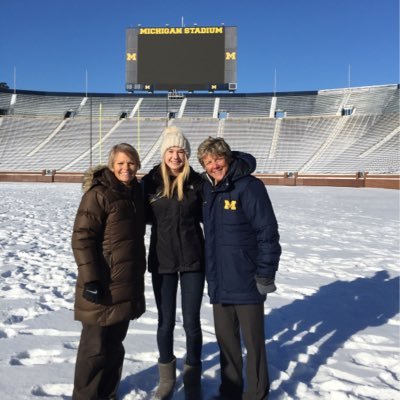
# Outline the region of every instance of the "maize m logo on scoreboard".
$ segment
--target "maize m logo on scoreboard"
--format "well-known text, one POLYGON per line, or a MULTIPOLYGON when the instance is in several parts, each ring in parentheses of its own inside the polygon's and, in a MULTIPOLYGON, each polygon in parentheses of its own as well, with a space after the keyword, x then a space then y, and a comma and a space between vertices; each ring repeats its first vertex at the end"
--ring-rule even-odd
POLYGON ((126 42, 126 90, 142 90, 149 86, 156 90, 228 90, 233 84, 236 91, 237 34, 236 27, 217 26, 197 27, 140 27, 127 29, 126 42))
MULTIPOLYGON (((129 61, 137 61, 137 54, 135 53, 126 53, 126 60, 129 61)), ((226 52, 225 55, 225 59, 228 60, 236 60, 236 52, 226 52)))

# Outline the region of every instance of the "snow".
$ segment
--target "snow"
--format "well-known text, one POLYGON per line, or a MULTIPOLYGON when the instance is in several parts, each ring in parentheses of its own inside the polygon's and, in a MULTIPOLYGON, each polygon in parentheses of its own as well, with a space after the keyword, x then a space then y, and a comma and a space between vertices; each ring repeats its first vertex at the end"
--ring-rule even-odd
MULTIPOLYGON (((316 187, 273 187, 268 188, 280 226, 283 253, 277 279, 278 291, 268 297, 265 309, 266 342, 272 385, 270 399, 322 399, 345 400, 362 399, 389 400, 400 398, 399 327, 399 192, 395 190, 316 187)), ((72 319, 76 268, 70 248, 71 229, 81 194, 79 184, 55 184, 0 183, 0 399, 71 399, 75 357, 80 335, 80 323, 72 319)), ((147 311, 141 319, 132 322, 125 342, 126 354, 119 394, 122 400, 147 399, 157 383, 156 308, 149 274, 146 274, 147 311)), ((202 322, 204 337, 203 357, 204 365, 203 384, 205 399, 217 392, 219 383, 219 354, 214 335, 212 309, 205 291, 202 309, 202 322)), ((181 372, 185 353, 185 341, 181 316, 178 312, 175 336, 175 352, 178 359, 178 381, 174 399, 184 399, 181 372)))

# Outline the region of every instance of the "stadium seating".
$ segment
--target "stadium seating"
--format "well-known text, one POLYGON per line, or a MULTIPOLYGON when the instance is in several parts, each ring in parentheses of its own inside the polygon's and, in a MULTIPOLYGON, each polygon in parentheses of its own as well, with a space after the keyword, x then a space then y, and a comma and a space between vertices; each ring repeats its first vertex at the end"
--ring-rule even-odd
POLYGON ((0 89, 0 170, 30 171, 49 170, 81 172, 91 166, 106 162, 109 149, 114 143, 129 142, 138 149, 142 162, 142 172, 148 172, 159 160, 159 138, 164 127, 168 124, 175 124, 181 127, 190 140, 192 148, 191 162, 195 169, 201 169, 196 157, 196 151, 199 143, 209 136, 223 136, 233 149, 251 152, 257 159, 257 173, 275 173, 292 172, 318 174, 353 173, 358 172, 389 173, 400 173, 399 144, 400 129, 399 112, 399 85, 384 85, 367 87, 325 90, 309 92, 266 94, 230 94, 226 93, 198 94, 187 93, 183 96, 174 97, 159 93, 109 94, 52 93, 0 89))

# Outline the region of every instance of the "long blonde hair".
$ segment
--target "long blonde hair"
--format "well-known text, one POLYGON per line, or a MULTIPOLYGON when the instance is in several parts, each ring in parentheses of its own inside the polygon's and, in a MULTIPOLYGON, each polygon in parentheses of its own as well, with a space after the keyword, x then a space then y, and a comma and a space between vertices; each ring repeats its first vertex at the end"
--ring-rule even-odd
POLYGON ((188 159, 185 152, 184 158, 185 156, 185 161, 182 169, 173 181, 171 182, 169 170, 163 158, 160 167, 161 171, 161 175, 163 183, 163 188, 162 195, 169 199, 173 197, 175 191, 177 191, 178 200, 182 202, 184 195, 184 185, 185 181, 189 178, 190 171, 190 167, 188 159))

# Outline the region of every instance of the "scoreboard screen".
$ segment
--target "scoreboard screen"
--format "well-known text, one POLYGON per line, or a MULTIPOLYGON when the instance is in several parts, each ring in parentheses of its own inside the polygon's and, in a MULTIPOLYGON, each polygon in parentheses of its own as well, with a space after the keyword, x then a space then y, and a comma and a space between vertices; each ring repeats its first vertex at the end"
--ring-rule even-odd
POLYGON ((126 91, 142 90, 154 91, 159 90, 231 90, 236 91, 237 28, 233 27, 218 26, 202 27, 142 27, 126 29, 126 91))

